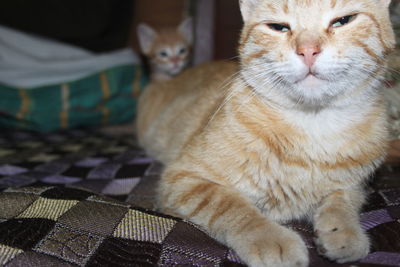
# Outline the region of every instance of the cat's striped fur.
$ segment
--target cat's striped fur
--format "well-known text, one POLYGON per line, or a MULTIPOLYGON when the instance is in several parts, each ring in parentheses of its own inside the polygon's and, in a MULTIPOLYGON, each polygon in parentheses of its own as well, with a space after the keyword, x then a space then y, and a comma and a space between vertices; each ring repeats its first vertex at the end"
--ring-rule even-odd
POLYGON ((314 223, 317 244, 321 254, 337 262, 355 261, 363 257, 369 252, 369 239, 359 225, 359 210, 366 197, 363 186, 371 174, 384 158, 387 142, 385 107, 379 87, 385 68, 386 57, 394 45, 394 36, 388 16, 389 0, 241 0, 241 8, 245 23, 239 48, 241 64, 225 62, 210 63, 190 70, 172 81, 148 87, 140 99, 137 125, 139 140, 149 153, 167 165, 159 186, 159 205, 162 210, 186 218, 203 227, 215 238, 233 248, 245 262, 252 266, 308 266, 308 258, 306 245, 297 234, 279 224, 294 219, 307 218, 314 223), (358 14, 347 21, 346 16, 358 14))

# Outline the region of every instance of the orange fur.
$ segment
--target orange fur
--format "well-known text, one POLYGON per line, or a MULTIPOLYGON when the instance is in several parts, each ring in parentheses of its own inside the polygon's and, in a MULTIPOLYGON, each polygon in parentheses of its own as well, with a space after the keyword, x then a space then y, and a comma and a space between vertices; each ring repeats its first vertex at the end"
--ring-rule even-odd
POLYGON ((393 47, 394 41, 387 10, 380 9, 369 0, 287 0, 279 2, 270 0, 242 0, 241 5, 245 23, 239 47, 240 64, 229 62, 214 62, 191 69, 170 81, 149 86, 140 98, 137 123, 139 141, 149 154, 167 164, 158 191, 160 208, 188 219, 204 227, 213 237, 230 246, 251 266, 306 266, 308 262, 306 246, 298 235, 278 224, 292 219, 309 218, 319 235, 315 243, 326 250, 326 257, 339 262, 353 261, 365 256, 369 249, 368 238, 357 223, 359 210, 365 198, 362 186, 384 157, 387 145, 385 106, 379 91, 374 89, 383 73, 387 52, 393 47), (292 82, 282 74, 280 83, 268 80, 273 63, 301 62, 301 56, 296 53, 296 48, 311 37, 321 48, 321 57, 330 55, 331 64, 349 56, 349 47, 356 48, 360 55, 353 60, 354 69, 368 65, 371 71, 358 81, 343 74, 326 82, 307 83, 295 91, 294 86, 304 81, 292 82), (310 28, 292 28, 286 33, 271 29, 262 18, 269 16, 283 16, 272 23, 286 23, 287 13, 306 25, 311 24, 310 28), (353 12, 359 8, 358 17, 347 26, 335 28, 330 24, 344 15, 342 9, 353 12), (328 24, 313 20, 303 14, 311 14, 316 19, 320 13, 332 9, 338 17, 321 18, 328 24), (317 95, 327 83, 339 93, 333 96, 317 95), (340 79, 347 78, 345 89, 340 89, 340 79), (354 221, 354 226, 349 227, 342 221, 354 221), (294 93, 303 94, 298 99, 294 93), (262 65, 265 60, 271 65, 262 65), (250 15, 246 10, 254 10, 250 15), (346 251, 338 249, 344 246, 346 251))
POLYGON ((164 81, 170 79, 183 71, 185 67, 187 67, 190 58, 193 35, 192 30, 192 21, 189 17, 181 23, 177 28, 170 28, 166 27, 156 30, 145 24, 140 24, 138 28, 138 36, 142 52, 147 58, 151 68, 151 81, 164 81))

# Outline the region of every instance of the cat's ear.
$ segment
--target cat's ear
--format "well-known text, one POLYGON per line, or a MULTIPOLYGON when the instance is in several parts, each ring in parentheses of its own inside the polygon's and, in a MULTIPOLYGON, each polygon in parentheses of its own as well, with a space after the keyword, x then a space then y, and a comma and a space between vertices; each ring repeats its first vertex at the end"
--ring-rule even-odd
POLYGON ((259 4, 260 0, 240 0, 240 7, 243 19, 246 22, 251 16, 251 15, 254 11, 257 5, 259 4))
POLYGON ((189 44, 192 44, 193 42, 193 19, 190 17, 186 19, 178 26, 178 31, 181 35, 182 34, 189 44))
POLYGON ((146 24, 142 23, 138 25, 137 31, 138 37, 141 50, 145 55, 149 54, 153 44, 157 36, 157 32, 151 27, 146 24))

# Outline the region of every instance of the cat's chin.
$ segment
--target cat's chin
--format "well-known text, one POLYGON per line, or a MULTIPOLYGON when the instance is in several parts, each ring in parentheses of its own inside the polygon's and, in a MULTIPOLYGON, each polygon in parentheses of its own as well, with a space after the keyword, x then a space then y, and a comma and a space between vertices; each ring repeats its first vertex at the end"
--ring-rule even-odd
POLYGON ((300 80, 299 80, 296 82, 297 86, 307 89, 308 88, 312 89, 316 88, 320 88, 322 86, 326 85, 326 80, 319 78, 312 74, 308 74, 307 76, 300 80))
POLYGON ((183 65, 178 67, 168 69, 167 72, 169 75, 174 76, 178 74, 183 71, 184 66, 183 65))
POLYGON ((298 105, 300 104, 308 109, 319 109, 327 105, 334 97, 330 88, 331 87, 328 80, 321 78, 311 74, 307 74, 303 79, 296 81, 290 96, 294 102, 298 105))

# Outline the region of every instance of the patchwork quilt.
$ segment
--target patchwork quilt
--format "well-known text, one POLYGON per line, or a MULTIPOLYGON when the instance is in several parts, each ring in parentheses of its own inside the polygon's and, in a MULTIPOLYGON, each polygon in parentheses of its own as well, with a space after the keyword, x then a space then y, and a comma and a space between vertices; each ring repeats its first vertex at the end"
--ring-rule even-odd
MULTIPOLYGON (((133 136, 112 136, 90 131, 75 130, 48 134, 35 134, 27 132, 0 133, 0 266, 244 266, 234 252, 211 238, 199 227, 181 219, 158 213, 154 208, 154 191, 162 166, 145 155, 137 145, 133 136)), ((400 266, 400 166, 384 166, 370 184, 370 198, 361 215, 362 225, 368 231, 373 244, 372 251, 362 262, 341 265, 330 262, 318 256, 313 243, 313 229, 306 222, 293 222, 287 225, 301 234, 309 247, 311 266, 400 266)))

